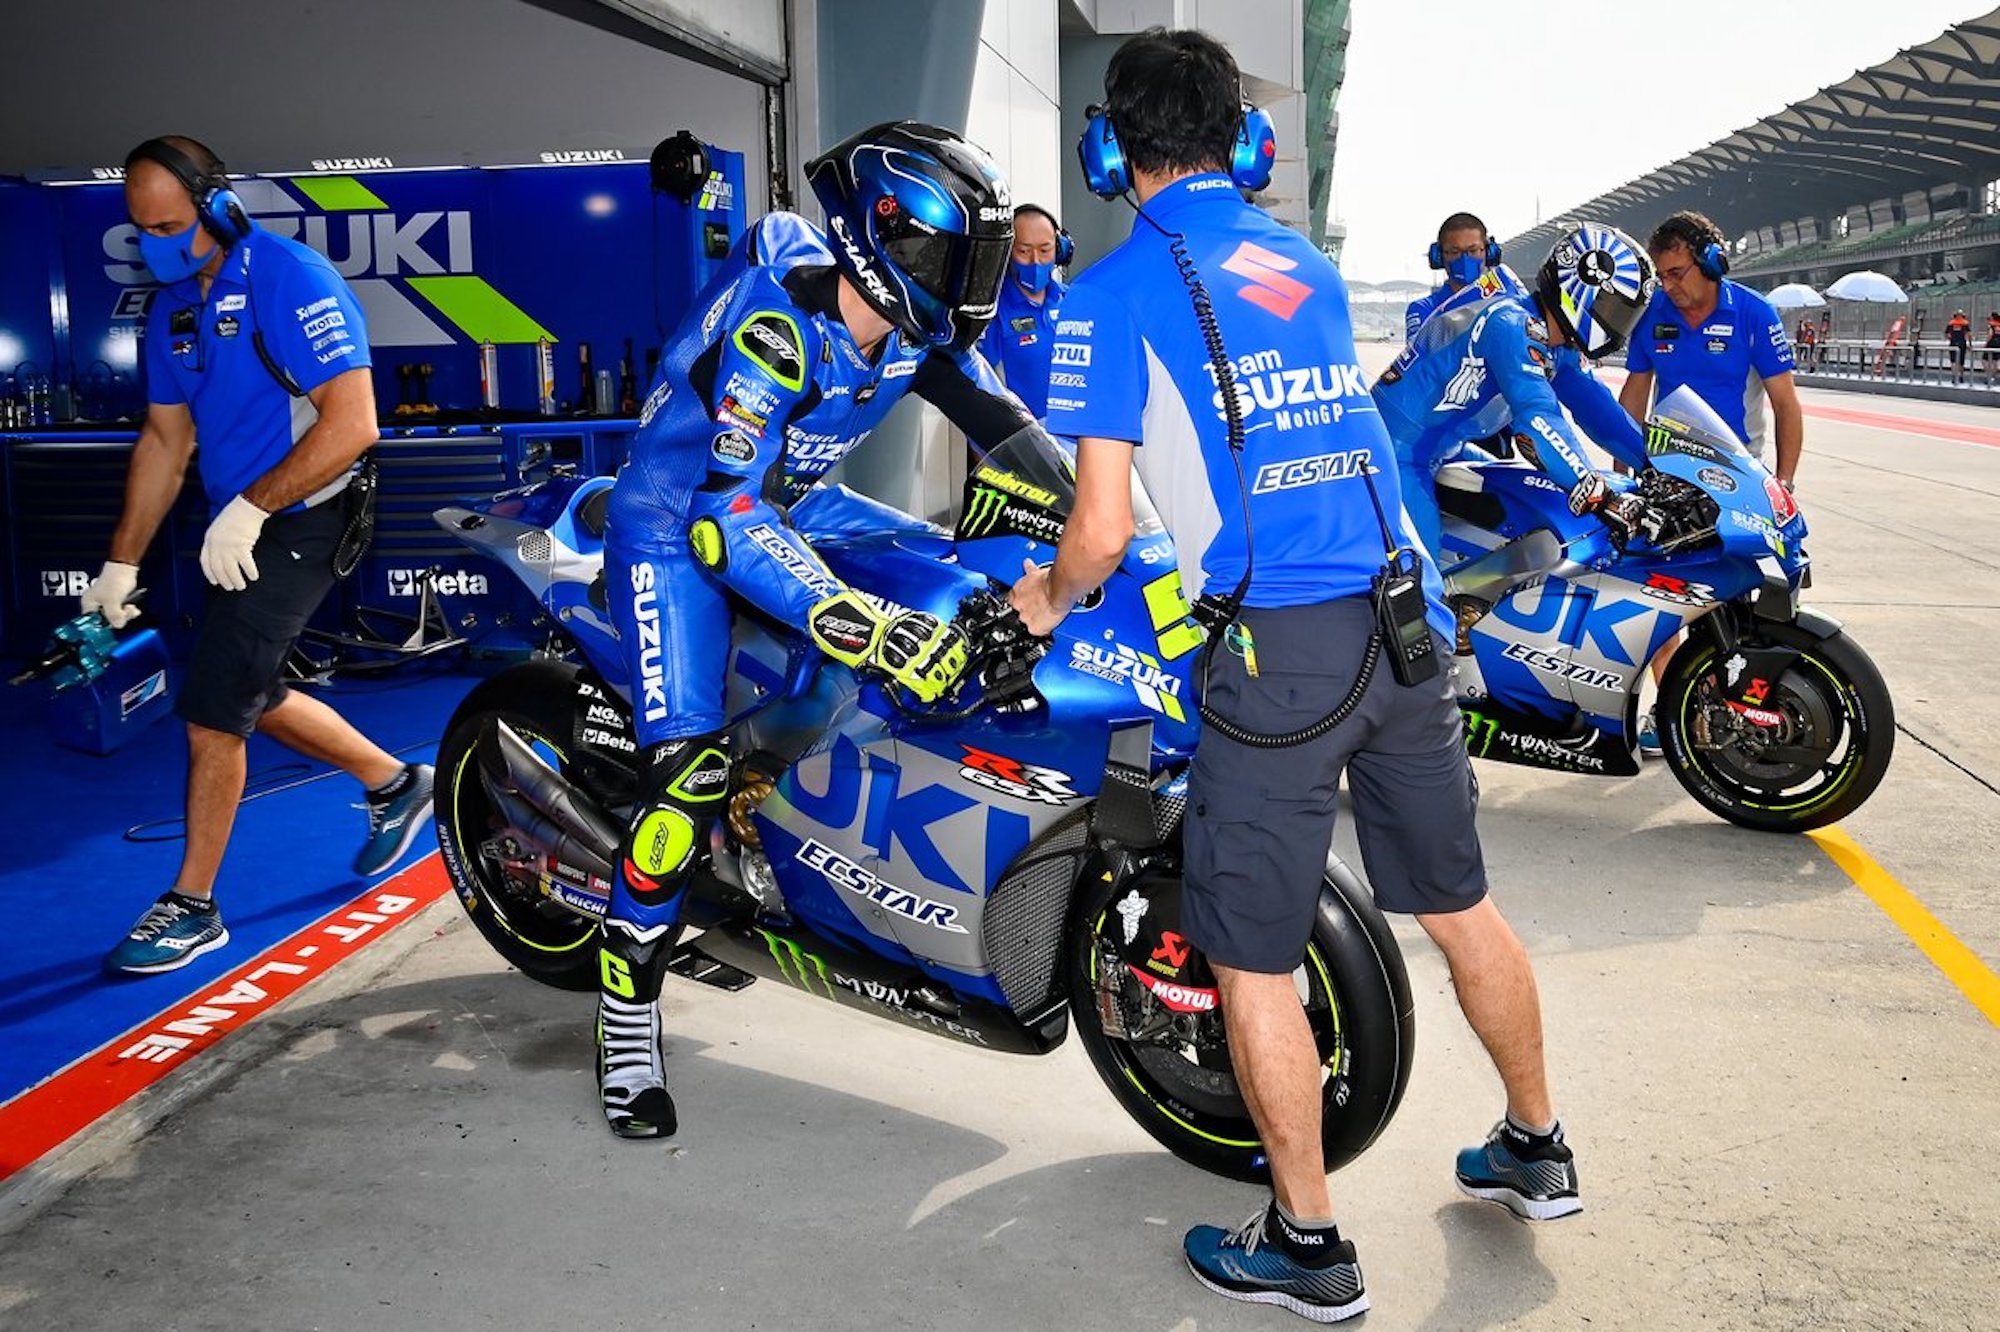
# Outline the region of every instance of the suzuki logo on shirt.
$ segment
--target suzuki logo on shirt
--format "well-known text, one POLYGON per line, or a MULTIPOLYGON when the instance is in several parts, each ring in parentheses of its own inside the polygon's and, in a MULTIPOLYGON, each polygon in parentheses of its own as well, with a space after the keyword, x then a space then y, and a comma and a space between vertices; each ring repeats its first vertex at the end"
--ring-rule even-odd
POLYGON ((1223 270, 1246 279, 1248 285, 1238 289, 1237 294, 1243 299, 1286 321, 1290 320, 1313 291, 1312 287, 1284 274, 1298 267, 1297 262, 1246 241, 1220 266, 1223 270))
POLYGON ((1483 358, 1468 355, 1462 361, 1458 369, 1444 389, 1442 400, 1432 409, 1436 412, 1458 411, 1473 401, 1479 393, 1487 374, 1483 358))

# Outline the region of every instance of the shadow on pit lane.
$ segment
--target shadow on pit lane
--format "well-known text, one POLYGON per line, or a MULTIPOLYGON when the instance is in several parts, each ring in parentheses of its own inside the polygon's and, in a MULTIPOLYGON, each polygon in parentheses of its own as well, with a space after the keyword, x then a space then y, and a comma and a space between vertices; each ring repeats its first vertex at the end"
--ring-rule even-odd
MULTIPOLYGON (((591 997, 558 993, 497 971, 398 985, 286 1014, 295 1030, 10 1239, 0 1320, 17 1326, 388 1329, 537 1328, 788 1327, 974 1329, 1073 1327, 1168 1332, 1269 1327, 1272 1311, 1227 1303, 1199 1288, 1184 1270, 1178 1245, 1189 1224, 1233 1223, 1257 1207, 1263 1190, 1212 1178, 1157 1151, 1095 1150, 1130 1133, 1090 1134, 1090 1117, 1120 1114, 1095 1080, 1008 1079, 1015 1060, 907 1037, 866 1043, 884 1062, 864 1097, 743 1064, 735 1039, 709 1045, 669 1035, 669 1064, 685 1126, 672 1144, 616 1142, 602 1127, 589 1062, 591 997), (1011 1145, 950 1121, 955 1099, 997 1101, 1054 1085, 1022 1113, 1026 1129, 1011 1145), (160 1322, 159 1290, 187 1291, 179 1321, 160 1322), (1063 1132, 1066 1150, 1035 1138, 1036 1126, 1063 1132)), ((1427 1327, 1472 1327, 1511 1320, 1549 1300, 1553 1284, 1524 1229, 1484 1208, 1451 1206, 1437 1213, 1450 1256, 1444 1285, 1382 1292, 1409 1324, 1437 1302, 1427 1327)), ((761 1063, 780 1065, 808 1032, 743 1028, 761 1063)), ((767 1001, 746 1016, 768 1028, 799 1008, 767 1001)), ((798 1051, 798 1063, 825 1066, 825 1048, 798 1051)))

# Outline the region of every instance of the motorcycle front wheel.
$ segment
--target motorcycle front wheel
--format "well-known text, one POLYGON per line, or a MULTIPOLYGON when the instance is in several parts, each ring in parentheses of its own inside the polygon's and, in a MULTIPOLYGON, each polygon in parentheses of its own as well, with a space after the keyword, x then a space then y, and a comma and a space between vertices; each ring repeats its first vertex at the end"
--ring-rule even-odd
POLYGON ((1842 632, 1823 639, 1787 623, 1759 623, 1741 646, 1779 646, 1795 649, 1798 655, 1771 688, 1759 710, 1777 715, 1776 725, 1764 725, 1738 716, 1726 700, 1728 661, 1715 637, 1697 632, 1670 660, 1655 714, 1665 760, 1679 782, 1699 804, 1733 823, 1760 831, 1801 832, 1833 823, 1859 807, 1876 790, 1889 764, 1896 736, 1892 696, 1870 658, 1842 632))
MULTIPOLYGON (((1322 1064, 1321 1135, 1326 1169, 1331 1172, 1359 1156, 1391 1121, 1406 1088, 1414 1054, 1415 1020, 1407 974, 1398 945, 1364 885, 1344 864, 1330 861, 1306 958, 1293 977, 1322 1064)), ((1117 954, 1123 923, 1113 901, 1126 887, 1098 880, 1085 890, 1067 951, 1065 970, 1073 1022, 1096 1070, 1112 1094, 1144 1130, 1179 1158, 1210 1172, 1242 1181, 1269 1182, 1266 1151, 1236 1082, 1220 1010, 1180 1015, 1170 1030, 1135 1039, 1108 1034, 1100 1009, 1100 959, 1117 954)))

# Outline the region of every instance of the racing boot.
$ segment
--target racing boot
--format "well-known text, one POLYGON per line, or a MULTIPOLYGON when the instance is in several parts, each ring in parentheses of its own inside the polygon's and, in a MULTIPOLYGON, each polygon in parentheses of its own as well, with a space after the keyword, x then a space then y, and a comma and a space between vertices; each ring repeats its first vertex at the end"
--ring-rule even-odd
POLYGON ((596 1034, 601 1102, 610 1128, 617 1136, 632 1138, 668 1137, 677 1130, 677 1114, 665 1084, 658 997, 674 944, 684 891, 708 846, 711 829, 725 807, 729 777, 728 738, 712 734, 664 742, 649 749, 641 789, 646 793, 635 808, 609 911, 599 931, 600 992, 596 1034))

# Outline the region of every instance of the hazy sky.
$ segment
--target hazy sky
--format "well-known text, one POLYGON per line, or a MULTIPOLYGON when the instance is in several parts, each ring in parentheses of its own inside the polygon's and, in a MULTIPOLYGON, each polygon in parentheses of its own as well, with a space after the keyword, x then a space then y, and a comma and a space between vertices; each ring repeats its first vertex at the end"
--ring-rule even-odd
POLYGON ((1533 225, 1539 196, 1542 216, 1554 215, 1683 156, 1955 24, 1993 10, 1992 0, 1685 0, 1648 4, 1592 0, 1355 0, 1346 81, 1340 96, 1334 212, 1349 228, 1342 270, 1360 280, 1428 279, 1423 256, 1442 217, 1464 208, 1482 216, 1498 239, 1533 225))

